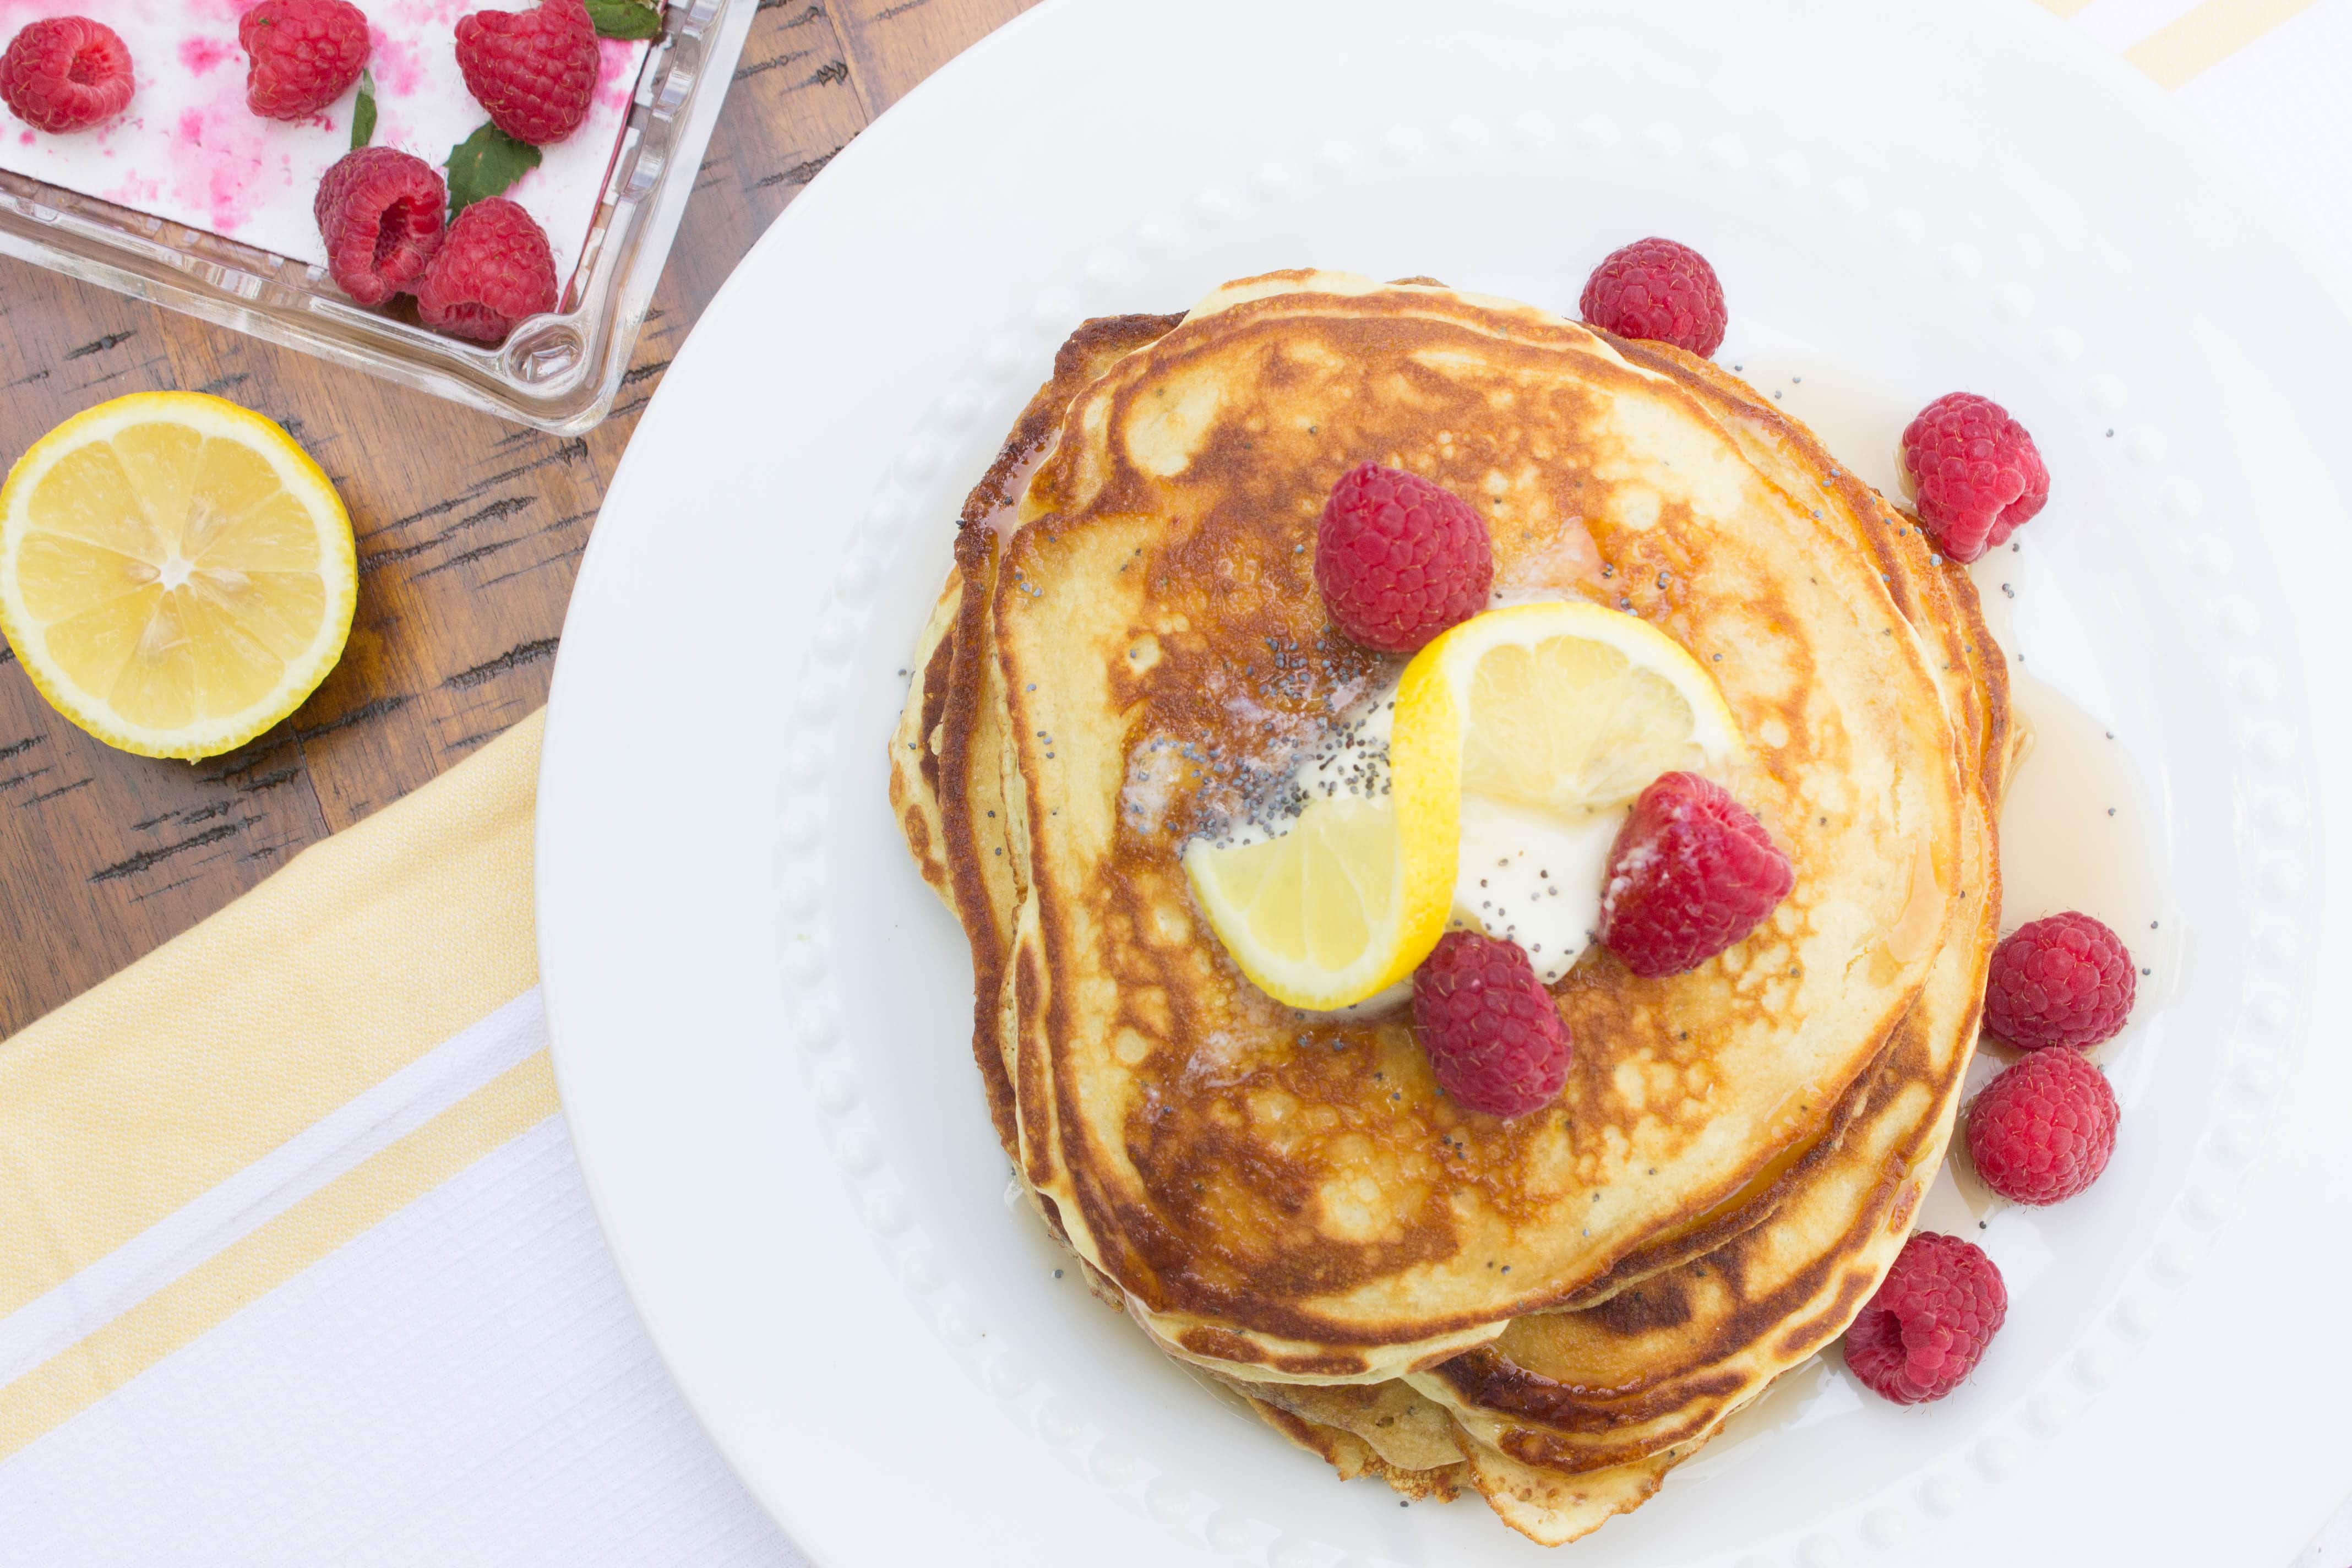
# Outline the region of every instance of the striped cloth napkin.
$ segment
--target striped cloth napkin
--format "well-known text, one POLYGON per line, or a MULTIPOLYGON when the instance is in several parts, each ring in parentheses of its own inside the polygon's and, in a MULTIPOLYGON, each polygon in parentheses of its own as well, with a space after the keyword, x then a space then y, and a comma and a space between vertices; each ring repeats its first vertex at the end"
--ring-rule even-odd
MULTIPOLYGON (((301 856, 249 896, 0 1047, 0 1564, 212 1564, 784 1565, 800 1562, 695 1426, 632 1313, 592 1216, 555 1099, 536 983, 530 896, 530 813, 541 722, 534 717, 417 794, 301 856)), ((2040 0, 2084 35, 2178 92, 2223 145, 2274 179, 2315 258, 2352 258, 2352 101, 2340 86, 2352 53, 2352 0, 2040 0)), ((2352 1565, 2351 1505, 2293 1568, 2352 1565)), ((2352 268, 2336 261, 2330 283, 2352 301, 2352 268)))

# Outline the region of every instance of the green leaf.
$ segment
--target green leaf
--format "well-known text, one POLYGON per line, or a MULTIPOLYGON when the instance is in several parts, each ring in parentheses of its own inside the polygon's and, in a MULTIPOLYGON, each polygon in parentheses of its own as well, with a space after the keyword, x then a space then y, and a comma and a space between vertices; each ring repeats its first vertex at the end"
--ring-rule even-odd
POLYGON ((378 115, 374 87, 371 72, 364 70, 360 77, 352 121, 351 150, 355 151, 369 144, 375 131, 378 115))
POLYGON ((662 14, 659 5, 650 0, 584 0, 596 31, 603 37, 619 39, 638 40, 656 37, 662 31, 662 14))
POLYGON ((542 160, 539 147, 515 140, 490 123, 485 123, 452 150, 446 163, 451 218, 472 203, 500 195, 542 160))

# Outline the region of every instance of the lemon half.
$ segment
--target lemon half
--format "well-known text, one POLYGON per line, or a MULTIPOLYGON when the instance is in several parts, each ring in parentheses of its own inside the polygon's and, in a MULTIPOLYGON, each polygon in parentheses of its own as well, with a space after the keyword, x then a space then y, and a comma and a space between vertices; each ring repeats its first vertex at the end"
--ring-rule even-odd
POLYGON ((0 492, 0 627, 41 694, 71 721, 109 744, 143 755, 194 759, 230 751, 289 716, 319 684, 341 655, 356 603, 357 571, 349 518, 329 479, 278 424, 221 398, 193 393, 144 393, 118 397, 59 424, 16 463, 0 492))
POLYGON ((1484 612, 1434 639, 1408 664, 1396 689, 1389 744, 1389 793, 1371 799, 1345 794, 1314 800, 1280 837, 1223 847, 1196 839, 1182 859, 1197 900, 1234 962, 1259 989, 1292 1006, 1327 1011, 1357 1004, 1408 977, 1445 931, 1454 897, 1465 795, 1572 825, 1622 806, 1664 772, 1717 771, 1739 751, 1738 724, 1710 675, 1674 638, 1638 617, 1587 602, 1541 602, 1484 612))

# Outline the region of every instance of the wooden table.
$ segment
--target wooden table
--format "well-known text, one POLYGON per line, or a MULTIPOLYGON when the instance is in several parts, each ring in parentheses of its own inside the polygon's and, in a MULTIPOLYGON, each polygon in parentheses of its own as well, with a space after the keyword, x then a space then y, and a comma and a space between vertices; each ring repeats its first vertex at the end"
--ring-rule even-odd
MULTIPOLYGON (((304 847, 415 789, 544 701, 568 595, 604 493, 641 410, 688 330, 751 242, 858 131, 933 69, 1033 0, 762 0, 614 417, 583 437, 559 439, 11 260, 0 260, 0 308, 10 353, 0 368, 0 448, 11 461, 58 419, 131 390, 174 388, 216 392, 278 419, 308 447, 339 487, 354 521, 362 578, 356 618, 341 664, 292 719, 237 752, 191 766, 119 753, 83 734, 47 708, 0 644, 0 1037, 11 1033, 228 902, 304 847)), ((646 736, 692 768, 689 736, 646 736)))

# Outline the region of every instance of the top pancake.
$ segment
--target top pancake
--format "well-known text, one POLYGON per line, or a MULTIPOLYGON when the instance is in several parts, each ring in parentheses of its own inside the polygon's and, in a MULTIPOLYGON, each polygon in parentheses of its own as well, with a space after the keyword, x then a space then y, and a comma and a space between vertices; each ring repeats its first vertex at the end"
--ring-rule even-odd
POLYGON ((1703 1445, 1730 1414, 1841 1332, 1885 1273, 1940 1163, 1976 1032, 1987 960, 1999 930, 1999 879, 1993 825, 2012 752, 2004 673, 1964 569, 1935 557, 1916 525, 1843 470, 1807 432, 1716 366, 1656 344, 1620 343, 1627 358, 1675 373, 1713 408, 1756 464, 1792 494, 1814 497, 1880 561, 1896 601, 1940 654, 1936 671, 1968 764, 1961 867, 1935 964, 1887 1053, 1849 1096, 1856 1110, 1836 1136, 1795 1162, 1768 1217, 1688 1264, 1653 1274, 1593 1308, 1521 1317, 1494 1341, 1420 1374, 1368 1387, 1244 1384, 1276 1427, 1347 1468, 1347 1443, 1360 1444, 1411 1491, 1457 1468, 1514 1528, 1548 1545, 1575 1539, 1645 1497, 1669 1467, 1703 1445))
POLYGON ((1418 1366, 1495 1334, 1510 1317, 1570 1302, 1661 1241, 1738 1221, 1791 1152, 1817 1141, 1910 1005, 1936 951, 1958 865, 1962 782, 1926 649, 1867 550, 1763 474, 1691 389, 1580 326, 1508 302, 1328 274, 1286 273, 1220 290, 1168 335, 1120 360, 1074 401, 1022 504, 990 604, 1006 760, 1008 848, 1024 873, 1006 990, 1020 1160, 1082 1254, 1124 1289, 1137 1316, 1179 1352, 1275 1377, 1374 1377, 1418 1366), (1314 523, 1333 479, 1367 458, 1422 473, 1486 510, 1502 584, 1586 595, 1654 621, 1714 670, 1751 751, 1725 781, 1792 856, 1796 890, 1752 938, 1688 975, 1643 982, 1596 950, 1555 989, 1577 1056, 1556 1108, 1509 1122, 1462 1110, 1438 1092, 1403 1014, 1350 1022, 1276 1006, 1243 979, 1194 911, 1176 858, 1181 844, 1260 789, 1319 723, 1395 668, 1328 628, 1312 579, 1314 523), (1609 577, 1581 573, 1595 546, 1609 577))

